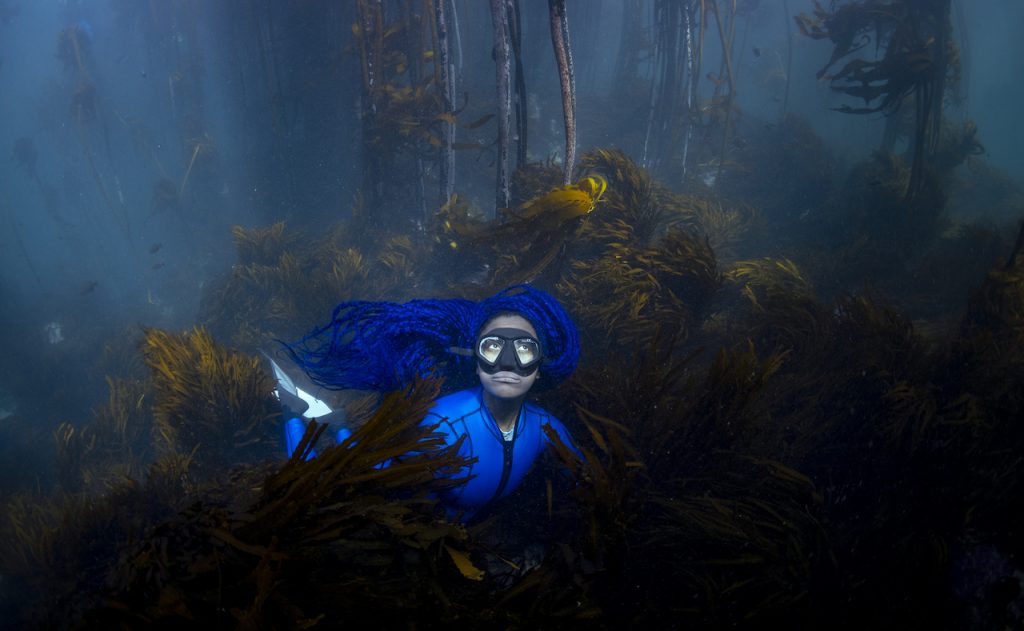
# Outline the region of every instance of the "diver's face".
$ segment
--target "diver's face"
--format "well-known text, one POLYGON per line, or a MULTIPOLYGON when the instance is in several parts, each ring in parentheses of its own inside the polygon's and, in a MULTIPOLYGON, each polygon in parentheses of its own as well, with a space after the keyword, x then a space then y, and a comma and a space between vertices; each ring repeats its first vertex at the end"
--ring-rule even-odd
MULTIPOLYGON (((520 374, 513 370, 501 369, 491 373, 485 372, 478 363, 476 371, 485 392, 500 399, 513 399, 525 396, 538 378, 539 370, 539 365, 526 375, 520 374)), ((505 315, 496 317, 487 323, 481 331, 478 340, 484 338, 489 333, 504 329, 516 329, 527 332, 534 340, 538 338, 536 331, 529 321, 519 315, 505 315)))

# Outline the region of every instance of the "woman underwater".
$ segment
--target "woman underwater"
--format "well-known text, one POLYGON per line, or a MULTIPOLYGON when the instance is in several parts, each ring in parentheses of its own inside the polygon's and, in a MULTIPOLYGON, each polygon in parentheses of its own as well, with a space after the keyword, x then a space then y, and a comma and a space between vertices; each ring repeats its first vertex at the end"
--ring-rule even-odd
POLYGON ((579 356, 578 331, 565 310, 554 297, 538 289, 523 285, 508 288, 478 303, 464 299, 418 300, 402 303, 353 301, 337 305, 330 323, 313 331, 287 350, 315 383, 329 389, 398 390, 427 374, 454 378, 467 374, 472 362, 480 385, 439 398, 421 424, 437 427, 449 447, 464 437, 458 453, 471 461, 458 475, 469 480, 441 494, 440 499, 450 514, 467 520, 495 500, 508 495, 518 487, 550 441, 542 427, 549 425, 566 445, 573 446, 569 435, 562 423, 541 408, 526 401, 527 395, 537 383, 550 388, 574 372, 579 356))

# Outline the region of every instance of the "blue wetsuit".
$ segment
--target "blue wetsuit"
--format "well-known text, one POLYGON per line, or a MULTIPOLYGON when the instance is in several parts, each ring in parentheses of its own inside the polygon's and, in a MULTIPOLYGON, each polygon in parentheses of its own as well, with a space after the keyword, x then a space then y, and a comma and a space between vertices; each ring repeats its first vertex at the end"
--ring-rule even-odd
POLYGON ((561 422, 540 407, 524 402, 516 424, 513 439, 509 441, 504 440, 496 422, 484 404, 481 387, 474 387, 438 399, 422 423, 428 425, 439 424, 437 432, 445 434, 445 444, 451 446, 463 436, 467 436, 460 448, 459 455, 476 460, 461 470, 455 477, 473 476, 467 482, 441 493, 440 498, 450 512, 464 512, 464 518, 468 518, 494 500, 507 495, 519 486, 540 454, 546 450, 549 440, 541 427, 547 424, 555 429, 564 443, 574 450, 570 436, 561 422))
MULTIPOLYGON (((452 516, 461 512, 466 520, 494 500, 507 495, 517 488, 526 476, 539 455, 545 451, 550 441, 543 430, 543 425, 550 425, 570 449, 577 451, 568 432, 562 423, 540 407, 524 402, 517 420, 512 440, 504 441, 496 421, 484 405, 481 386, 444 396, 436 401, 421 424, 427 426, 438 425, 437 432, 444 435, 444 446, 452 446, 463 436, 467 437, 460 446, 459 455, 473 461, 452 477, 467 478, 466 482, 441 493, 439 498, 452 516)), ((298 418, 292 418, 285 425, 287 451, 289 458, 293 454, 305 430, 305 424, 298 418)), ((338 434, 339 443, 352 433, 343 427, 338 434)), ((312 450, 306 459, 317 457, 312 450)))

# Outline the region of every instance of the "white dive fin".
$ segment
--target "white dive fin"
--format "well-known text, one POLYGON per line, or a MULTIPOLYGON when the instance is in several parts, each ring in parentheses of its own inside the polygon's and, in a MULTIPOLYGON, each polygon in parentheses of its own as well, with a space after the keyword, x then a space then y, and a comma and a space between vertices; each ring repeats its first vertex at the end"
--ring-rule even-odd
POLYGON ((306 418, 320 418, 332 413, 333 410, 325 403, 321 400, 299 388, 296 387, 296 395, 304 401, 308 403, 309 407, 302 415, 306 418))
POLYGON ((307 419, 321 418, 334 412, 326 403, 309 393, 296 386, 292 380, 268 354, 264 353, 271 366, 278 386, 274 393, 280 400, 282 391, 305 402, 308 407, 301 415, 307 419))

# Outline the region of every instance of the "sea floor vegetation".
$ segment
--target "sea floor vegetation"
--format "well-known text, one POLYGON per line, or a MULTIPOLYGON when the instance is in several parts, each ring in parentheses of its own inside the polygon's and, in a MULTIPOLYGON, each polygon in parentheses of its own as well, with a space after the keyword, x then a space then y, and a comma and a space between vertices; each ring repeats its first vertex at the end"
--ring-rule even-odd
POLYGON ((352 218, 309 238, 281 224, 234 230, 238 264, 205 289, 198 328, 185 333, 143 330, 136 355, 118 349, 128 367, 108 378, 109 396, 86 423, 63 423, 56 433, 55 486, 8 496, 1 520, 2 615, 15 626, 57 628, 178 628, 189 623, 234 628, 437 627, 558 628, 1012 628, 1020 623, 1024 509, 1024 389, 1024 268, 1012 228, 957 223, 944 212, 943 183, 956 164, 928 167, 911 198, 904 193, 911 169, 898 157, 880 152, 837 183, 825 169, 820 142, 793 118, 772 133, 753 138, 732 163, 752 174, 770 147, 778 148, 773 168, 811 188, 728 186, 728 169, 719 188, 671 189, 618 150, 593 149, 579 159, 574 185, 561 186, 556 165, 524 166, 512 180, 514 205, 489 221, 456 195, 414 234, 380 227, 369 242, 358 203, 352 218), (338 446, 326 440, 325 426, 311 423, 299 451, 286 460, 272 382, 258 352, 305 333, 340 300, 485 295, 516 282, 532 282, 558 295, 582 329, 583 355, 577 374, 542 397, 541 403, 569 425, 583 458, 560 444, 525 486, 468 526, 447 520, 430 496, 461 463, 452 453, 418 456, 384 469, 377 465, 398 454, 421 453, 435 438, 418 423, 434 398, 454 385, 427 381, 377 399, 345 397, 356 433, 338 446))

